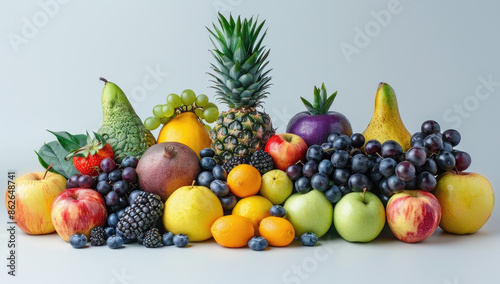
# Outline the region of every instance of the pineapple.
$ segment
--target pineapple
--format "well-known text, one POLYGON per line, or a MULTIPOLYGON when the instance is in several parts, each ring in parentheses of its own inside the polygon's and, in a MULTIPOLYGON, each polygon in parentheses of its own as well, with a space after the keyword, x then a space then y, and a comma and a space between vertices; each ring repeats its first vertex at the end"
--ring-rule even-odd
POLYGON ((257 107, 262 107, 262 101, 269 93, 265 91, 270 85, 271 78, 267 74, 272 70, 266 70, 268 53, 270 52, 260 45, 267 32, 265 31, 259 36, 265 21, 259 24, 251 18, 241 21, 240 17, 236 20, 231 16, 227 19, 219 13, 219 29, 214 23, 213 30, 207 28, 211 35, 211 40, 214 45, 215 49, 210 51, 217 62, 210 65, 214 72, 212 76, 217 99, 228 106, 229 110, 221 113, 210 133, 210 137, 212 141, 212 147, 216 153, 216 160, 221 164, 234 156, 241 157, 248 157, 254 152, 264 148, 269 138, 275 134, 269 114, 256 110, 257 107))

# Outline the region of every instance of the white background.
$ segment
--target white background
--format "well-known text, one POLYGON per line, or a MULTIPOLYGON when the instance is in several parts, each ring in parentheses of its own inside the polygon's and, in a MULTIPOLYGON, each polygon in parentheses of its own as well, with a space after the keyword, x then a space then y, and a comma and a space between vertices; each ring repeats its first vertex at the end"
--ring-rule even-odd
MULTIPOLYGON (((495 189, 498 185, 498 139, 500 77, 498 28, 500 4, 495 1, 364 1, 253 1, 244 0, 188 1, 42 1, 3 1, 0 10, 0 33, 1 159, 0 184, 5 185, 7 171, 14 168, 19 175, 42 170, 33 151, 55 138, 45 129, 75 133, 97 130, 102 118, 100 99, 103 83, 97 79, 102 76, 119 85, 129 97, 142 120, 149 116, 154 105, 163 103, 167 94, 189 88, 213 97, 208 77, 211 44, 205 27, 215 21, 217 9, 248 17, 254 15, 266 20, 268 35, 264 42, 271 50, 272 86, 265 106, 279 132, 284 132, 288 119, 304 108, 298 96, 311 98, 313 86, 325 82, 329 92, 340 92, 331 109, 344 113, 349 118, 355 132, 362 132, 370 120, 376 88, 380 81, 388 82, 396 91, 403 120, 410 132, 417 132, 423 120, 436 119, 444 129, 455 128, 463 134, 459 149, 469 152, 474 159, 470 171, 481 173, 489 179, 495 189), (357 52, 347 56, 340 47, 349 45, 357 52), (52 3, 48 13, 40 3, 52 3), (156 80, 151 77, 151 70, 159 70, 156 80), (151 85, 141 94, 145 79, 151 85), (461 104, 463 112, 456 111, 461 104)), ((316 248, 295 247, 277 248, 257 253, 248 249, 226 250, 211 242, 194 244, 188 249, 167 248, 152 250, 133 245, 118 251, 101 248, 73 249, 55 234, 35 237, 18 232, 18 277, 7 277, 7 268, 1 264, 0 277, 10 283, 46 283, 50 282, 89 283, 145 283, 145 279, 182 282, 229 282, 302 283, 335 282, 342 283, 499 283, 499 213, 496 209, 487 225, 477 234, 466 236, 448 235, 439 230, 423 243, 409 245, 398 241, 387 230, 373 243, 352 245, 333 234, 316 248)), ((6 213, 0 209, 0 258, 7 257, 6 213)))

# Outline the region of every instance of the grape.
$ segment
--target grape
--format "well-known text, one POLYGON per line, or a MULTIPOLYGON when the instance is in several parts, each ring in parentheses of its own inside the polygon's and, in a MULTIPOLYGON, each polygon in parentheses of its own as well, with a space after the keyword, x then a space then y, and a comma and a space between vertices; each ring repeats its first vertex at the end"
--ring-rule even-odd
POLYGON ((436 121, 432 120, 428 120, 424 122, 421 127, 421 131, 426 135, 434 134, 435 133, 439 133, 441 129, 440 130, 440 126, 436 121))
POLYGON ((106 181, 108 180, 108 174, 104 172, 100 174, 97 179, 97 182, 106 181))
POLYGON ((409 181, 415 177, 416 170, 414 165, 411 162, 407 161, 403 161, 396 166, 395 171, 398 178, 405 182, 409 181))
POLYGON ((349 154, 347 151, 343 150, 337 150, 332 154, 331 161, 334 167, 337 168, 347 168, 347 167, 349 164, 349 154))
POLYGON ((170 104, 166 104, 162 106, 162 111, 164 115, 164 117, 169 118, 175 113, 175 108, 170 104))
POLYGON ((212 123, 216 121, 219 115, 219 113, 218 109, 211 107, 213 108, 208 108, 204 110, 203 115, 204 115, 204 119, 209 123, 212 123))
POLYGON ((163 111, 163 105, 156 105, 153 109, 153 113, 155 117, 160 118, 161 118, 165 115, 163 111))
POLYGON ((213 175, 216 180, 221 180, 225 181, 227 178, 227 173, 225 169, 222 166, 218 165, 217 165, 213 168, 212 173, 213 175))
POLYGON ((335 138, 335 139, 332 144, 335 150, 348 150, 351 145, 351 139, 347 136, 342 134, 335 138))
POLYGON ((311 186, 315 189, 322 192, 328 189, 330 185, 329 184, 330 181, 327 175, 323 173, 317 173, 313 175, 310 181, 311 186))
POLYGON ((140 190, 136 190, 132 191, 129 195, 128 200, 130 206, 131 206, 135 203, 135 199, 140 195, 142 191, 140 190))
POLYGON ((422 143, 426 136, 423 132, 422 132, 417 132, 413 134, 411 138, 410 143, 412 147, 416 145, 414 144, 418 141, 422 141, 422 143))
POLYGON ((205 148, 200 150, 199 154, 201 158, 208 157, 213 158, 215 156, 215 152, 212 148, 208 147, 210 148, 205 148))
POLYGON ((320 145, 312 145, 307 149, 306 156, 307 161, 311 161, 312 160, 318 163, 322 160, 323 154, 323 150, 320 145))
POLYGON ((392 175, 387 179, 387 183, 390 190, 394 192, 398 192, 403 191, 406 185, 405 181, 399 179, 397 175, 392 175))
POLYGON ((214 158, 208 157, 204 157, 200 159, 200 163, 202 170, 211 171, 212 171, 215 166, 216 166, 216 162, 215 162, 214 158))
POLYGON ((122 180, 115 182, 113 186, 113 191, 114 191, 120 196, 124 196, 130 189, 130 188, 127 182, 126 182, 122 180))
POLYGON ((302 177, 302 166, 298 164, 294 164, 294 165, 289 166, 286 171, 287 176, 291 179, 290 180, 294 181, 294 182, 301 177, 302 177))
POLYGON ((149 117, 145 120, 144 125, 147 130, 153 130, 159 127, 160 123, 160 119, 158 117, 152 116, 154 117, 149 117))
POLYGON ((203 110, 202 110, 198 108, 196 109, 194 110, 196 111, 194 111, 196 115, 197 116, 201 119, 204 119, 204 114, 203 110))
POLYGON ((460 134, 457 130, 451 129, 444 131, 442 135, 443 141, 448 142, 450 143, 452 147, 453 147, 457 146, 460 142, 461 140, 461 136, 460 134))
POLYGON ((417 188, 417 175, 415 175, 411 180, 407 181, 406 182, 405 190, 416 190, 417 188))
POLYGON ((335 139, 336 138, 341 135, 339 134, 341 133, 335 132, 331 134, 330 134, 327 139, 328 143, 332 143, 332 145, 335 139))
POLYGON ((352 157, 359 154, 365 155, 365 152, 359 149, 357 149, 351 152, 351 157, 352 157))
POLYGON ((188 105, 192 105, 196 100, 196 96, 194 92, 190 89, 187 89, 182 92, 181 97, 183 104, 187 106, 188 105))
POLYGON ((118 181, 122 179, 120 170, 116 169, 114 170, 108 174, 108 177, 109 181, 114 182, 118 181))
POLYGON ((395 192, 390 189, 388 185, 388 181, 387 179, 383 179, 379 184, 379 191, 384 195, 389 197, 393 195, 395 192))
POLYGON ((218 111, 218 106, 216 104, 209 102, 202 108, 205 109, 212 108, 216 108, 218 111))
POLYGON ((377 153, 380 154, 381 152, 381 143, 377 140, 372 139, 367 142, 366 141, 365 150, 368 155, 376 155, 377 153))
POLYGON ((395 169, 397 165, 397 163, 394 159, 390 158, 386 158, 382 160, 379 165, 379 172, 384 176, 388 178, 389 177, 395 174, 395 169))
POLYGON ((237 201, 236 197, 232 194, 228 194, 228 195, 221 197, 219 197, 219 199, 221 203, 223 208, 227 210, 232 210, 236 204, 237 202, 237 201))
POLYGON ((320 162, 318 166, 318 171, 321 173, 325 173, 323 174, 329 175, 331 174, 334 168, 330 160, 325 159, 320 162))
POLYGON ((216 195, 220 197, 225 196, 229 194, 230 190, 227 183, 225 181, 219 180, 215 180, 210 183, 210 190, 216 195))
POLYGON ((197 184, 203 186, 207 187, 209 188, 212 181, 216 180, 215 179, 212 173, 213 172, 206 171, 204 171, 200 173, 197 178, 197 184))
POLYGON ((399 143, 393 140, 386 140, 382 145, 381 149, 381 153, 382 157, 387 158, 392 158, 395 160, 399 160, 403 153, 403 149, 399 143))
POLYGON ((437 182, 435 178, 431 173, 425 171, 420 173, 417 177, 417 188, 428 192, 432 191, 436 186, 437 182))
POLYGON ((351 162, 351 168, 352 172, 357 173, 364 173, 371 167, 369 159, 363 154, 357 154, 353 156, 351 162))
POLYGON ((129 167, 136 168, 138 164, 138 160, 139 161, 136 157, 132 156, 127 156, 122 160, 121 165, 124 168, 129 167))
POLYGON ((69 180, 68 181, 69 188, 75 188, 79 187, 78 182, 78 178, 82 175, 78 174, 74 174, 76 175, 71 176, 69 180))
POLYGON ((443 141, 443 146, 441 150, 443 151, 452 152, 453 150, 453 146, 450 144, 452 143, 446 142, 443 141))
POLYGON ((349 179, 348 184, 351 190, 355 192, 362 192, 365 187, 367 191, 370 191, 370 181, 366 175, 359 173, 354 173, 349 179))
POLYGON ((328 190, 325 191, 325 196, 329 202, 334 203, 338 202, 341 198, 342 197, 342 193, 337 185, 331 185, 328 190))
POLYGON ((205 129, 210 132, 211 130, 211 126, 207 125, 204 125, 205 129))
POLYGON ((336 184, 340 185, 344 185, 347 184, 350 177, 351 176, 349 171, 346 169, 335 169, 335 170, 333 173, 333 180, 336 184))
POLYGON ((136 181, 137 179, 137 174, 135 168, 131 167, 126 167, 128 168, 123 169, 122 174, 122 180, 126 181, 124 182, 132 183, 136 181))
POLYGON ((100 164, 100 169, 105 173, 109 173, 115 169, 116 168, 116 164, 114 160, 110 158, 106 158, 102 160, 100 164))
POLYGON ((295 188, 298 192, 303 194, 309 192, 311 189, 311 187, 309 179, 306 177, 304 176, 295 181, 295 188))
POLYGON ((435 159, 438 166, 438 167, 444 171, 448 171, 454 168, 456 163, 454 155, 449 152, 445 151, 442 151, 441 153, 437 155, 435 159))
POLYGON ((355 148, 361 148, 365 143, 365 137, 360 133, 354 133, 351 137, 351 145, 355 148))
POLYGON ((167 101, 172 107, 177 108, 181 106, 182 105, 182 101, 180 97, 176 94, 173 93, 167 96, 167 101))
POLYGON ((111 185, 106 181, 101 181, 97 184, 96 189, 96 191, 103 196, 106 196, 112 189, 111 185))
POLYGON ((384 176, 380 173, 379 168, 379 163, 374 163, 376 164, 373 164, 372 168, 368 174, 369 177, 372 182, 378 182, 384 178, 384 176))
POLYGON ((413 147, 409 149, 406 154, 406 160, 412 163, 413 163, 413 165, 418 167, 424 165, 424 164, 426 161, 426 153, 424 149, 417 147, 413 147))
POLYGON ((114 191, 110 191, 105 197, 106 204, 111 207, 111 206, 115 206, 119 204, 119 198, 118 194, 114 191))
POLYGON ((471 161, 471 157, 468 153, 460 151, 456 151, 454 154, 454 155, 456 162, 456 167, 457 171, 463 171, 470 167, 471 161))
POLYGON ((329 155, 330 156, 332 155, 334 151, 333 146, 333 145, 334 144, 326 142, 328 143, 325 143, 321 144, 321 148, 322 148, 324 153, 329 155))
POLYGON ((202 94, 201 94, 196 97, 196 104, 198 107, 202 107, 202 108, 206 106, 206 105, 209 101, 209 99, 206 95, 202 94))
POLYGON ((172 118, 170 117, 163 117, 160 119, 160 123, 163 124, 163 125, 168 123, 172 118))
POLYGON ((340 185, 339 188, 343 196, 344 195, 345 195, 349 193, 353 192, 346 183, 345 185, 340 185))
POLYGON ((435 159, 428 158, 430 159, 427 159, 423 166, 420 167, 419 171, 422 172, 426 171, 434 175, 436 175, 438 170, 437 163, 433 160, 435 159))
POLYGON ((442 140, 439 136, 435 134, 431 134, 425 138, 424 143, 425 148, 431 153, 435 153, 442 149, 443 145, 443 141, 442 140))
POLYGON ((82 188, 91 188, 93 181, 92 177, 91 177, 87 175, 81 175, 78 179, 78 186, 82 188))
POLYGON ((383 203, 384 207, 386 207, 388 202, 390 198, 390 197, 383 194, 379 194, 378 196, 382 203, 383 203))
POLYGON ((311 178, 314 174, 318 172, 318 164, 314 161, 311 160, 304 164, 302 171, 303 171, 303 176, 307 178, 311 178))

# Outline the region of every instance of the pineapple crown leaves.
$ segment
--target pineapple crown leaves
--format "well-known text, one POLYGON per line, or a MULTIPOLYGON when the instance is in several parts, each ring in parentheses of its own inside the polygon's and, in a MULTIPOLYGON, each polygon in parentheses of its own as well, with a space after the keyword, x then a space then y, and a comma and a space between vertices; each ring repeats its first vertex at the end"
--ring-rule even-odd
MULTIPOLYGON (((107 142, 106 141, 102 136, 95 132, 93 132, 94 136, 94 138, 91 137, 87 131, 86 135, 87 139, 86 143, 87 143, 84 147, 75 148, 69 151, 65 158, 66 160, 70 160, 74 157, 87 157, 90 155, 94 155, 98 153, 102 148, 104 148, 107 142)), ((59 136, 58 139, 59 141, 59 136)))
POLYGON ((214 78, 211 82, 215 84, 212 88, 216 89, 216 95, 219 102, 224 102, 231 108, 239 108, 260 106, 262 101, 269 93, 264 91, 269 88, 271 79, 268 75, 271 69, 265 70, 269 62, 267 60, 270 50, 266 50, 262 43, 268 31, 262 31, 265 21, 258 24, 258 18, 254 21, 253 17, 242 20, 239 16, 236 20, 230 15, 229 20, 219 13, 218 21, 220 28, 213 24, 213 30, 207 29, 210 34, 210 39, 215 49, 210 51, 217 64, 211 64, 211 68, 215 74, 207 73, 214 78))
POLYGON ((337 91, 328 97, 327 96, 327 91, 323 82, 321 89, 314 86, 314 90, 313 105, 308 101, 302 97, 300 97, 305 106, 311 115, 319 115, 326 114, 329 110, 337 94, 337 91))

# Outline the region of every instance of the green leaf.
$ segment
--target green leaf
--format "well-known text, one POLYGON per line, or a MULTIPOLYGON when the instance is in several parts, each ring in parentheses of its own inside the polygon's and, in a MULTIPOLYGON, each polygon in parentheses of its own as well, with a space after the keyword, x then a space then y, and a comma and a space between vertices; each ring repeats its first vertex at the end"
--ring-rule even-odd
MULTIPOLYGON (((46 163, 43 159, 38 153, 37 151, 34 151, 36 154, 41 165, 46 169, 50 166, 50 165, 46 163)), ((48 170, 51 172, 58 174, 60 174, 60 173, 53 169, 55 168, 52 167, 48 170)))
POLYGON ((312 115, 317 115, 317 111, 310 102, 305 99, 302 97, 300 97, 306 108, 312 115))
POLYGON ((43 145, 37 153, 40 162, 43 167, 48 167, 48 165, 53 164, 53 169, 58 173, 68 178, 75 174, 80 174, 75 168, 72 161, 66 161, 65 158, 67 152, 57 141, 53 141, 43 145))
POLYGON ((63 148, 67 151, 72 151, 72 150, 80 148, 86 145, 86 137, 83 135, 71 135, 70 133, 63 131, 59 132, 55 132, 48 130, 47 131, 55 135, 57 139, 63 148))
POLYGON ((313 108, 318 111, 320 110, 320 96, 317 88, 315 86, 315 89, 313 99, 313 108))
POLYGON ((327 98, 327 93, 324 83, 323 83, 321 87, 320 93, 321 97, 321 101, 320 106, 321 104, 321 108, 322 110, 325 104, 326 104, 327 98))
POLYGON ((330 108, 337 94, 337 91, 333 93, 327 100, 321 111, 322 111, 323 114, 326 114, 330 108))

